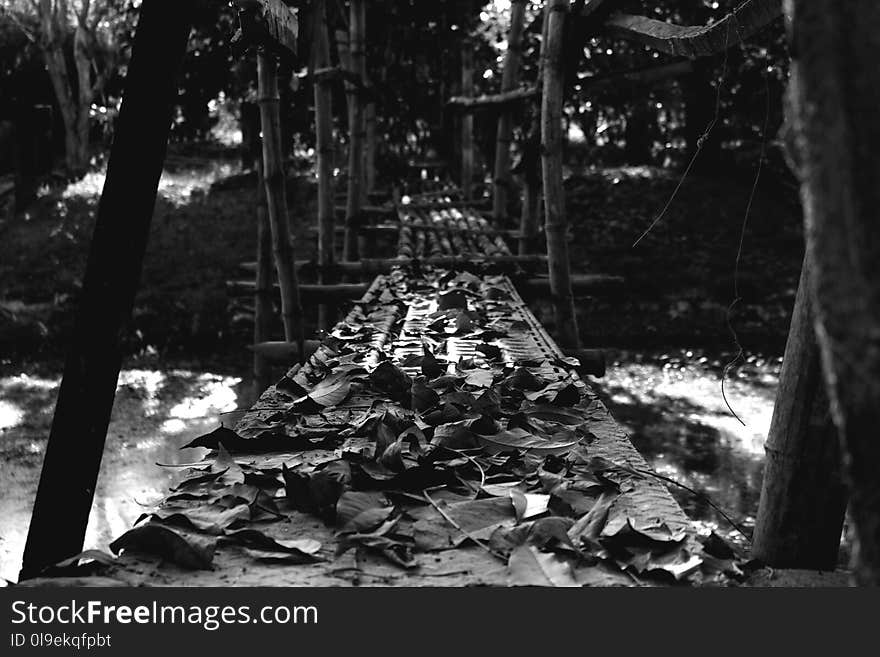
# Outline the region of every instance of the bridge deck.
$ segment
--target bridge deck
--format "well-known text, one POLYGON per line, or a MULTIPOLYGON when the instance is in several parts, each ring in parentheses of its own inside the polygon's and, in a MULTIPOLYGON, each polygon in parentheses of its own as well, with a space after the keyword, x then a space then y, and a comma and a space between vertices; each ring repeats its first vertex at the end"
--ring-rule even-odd
MULTIPOLYGON (((708 562, 685 515, 592 390, 534 317, 507 276, 479 266, 476 271, 458 272, 415 263, 379 276, 303 367, 297 366, 265 393, 232 430, 221 428, 194 442, 215 450, 213 457, 187 468, 180 483, 161 504, 111 546, 121 556, 99 568, 101 576, 136 584, 163 585, 566 585, 626 585, 670 582, 702 578, 708 562)), ((406 257, 509 253, 503 239, 473 209, 445 206, 441 197, 428 204, 401 206, 398 250, 406 257)))

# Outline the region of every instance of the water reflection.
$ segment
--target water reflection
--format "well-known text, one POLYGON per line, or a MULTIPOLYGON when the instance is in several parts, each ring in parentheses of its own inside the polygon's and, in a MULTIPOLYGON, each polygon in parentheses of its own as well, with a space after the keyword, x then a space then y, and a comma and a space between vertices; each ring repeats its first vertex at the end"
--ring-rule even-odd
MULTIPOLYGON (((753 356, 742 366, 728 374, 724 389, 729 403, 744 424, 732 415, 721 394, 720 377, 726 360, 711 358, 700 352, 682 350, 662 353, 635 354, 621 351, 603 379, 596 386, 616 418, 627 430, 635 446, 657 471, 707 496, 749 532, 753 527, 759 499, 763 471, 764 445, 771 418, 780 360, 753 356)), ((690 517, 706 528, 741 542, 742 538, 706 501, 680 488, 670 485, 670 490, 690 517)))
MULTIPOLYGON (((205 450, 179 450, 180 445, 215 427, 220 413, 238 407, 238 390, 243 388, 241 378, 181 370, 124 370, 121 374, 87 533, 86 546, 106 549, 107 544, 130 527, 147 506, 164 496, 176 475, 176 470, 156 467, 157 462, 171 464, 198 461, 205 450)), ((17 576, 60 379, 31 377, 24 375, 0 378, 0 478, 5 492, 0 501, 0 577, 15 581, 17 576)))

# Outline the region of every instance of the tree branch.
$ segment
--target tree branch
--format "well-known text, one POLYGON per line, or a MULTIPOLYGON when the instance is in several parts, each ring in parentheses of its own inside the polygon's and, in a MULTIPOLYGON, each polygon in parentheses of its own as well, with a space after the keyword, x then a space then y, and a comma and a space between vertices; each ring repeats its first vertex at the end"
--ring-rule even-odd
POLYGON ((782 14, 782 0, 747 0, 727 16, 706 26, 682 26, 646 17, 619 13, 608 19, 604 24, 607 34, 642 43, 654 49, 671 54, 695 58, 717 54, 755 34, 782 14))

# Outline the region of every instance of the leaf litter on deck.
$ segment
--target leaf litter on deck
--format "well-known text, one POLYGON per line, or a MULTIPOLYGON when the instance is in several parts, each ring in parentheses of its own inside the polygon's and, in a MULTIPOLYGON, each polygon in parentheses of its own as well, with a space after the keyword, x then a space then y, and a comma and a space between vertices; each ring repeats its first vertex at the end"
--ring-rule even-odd
POLYGON ((222 426, 186 446, 214 448, 216 457, 192 468, 162 503, 111 545, 122 569, 128 560, 153 556, 183 569, 213 569, 215 553, 230 550, 254 564, 319 568, 359 581, 369 564, 403 583, 416 572, 438 577, 437 562, 460 566, 469 583, 546 586, 623 585, 706 581, 734 568, 732 560, 706 553, 681 512, 669 515, 668 492, 631 464, 607 458, 609 448, 627 447, 626 457, 639 458, 588 387, 571 371, 571 360, 544 353, 515 357, 510 346, 532 329, 522 318, 527 314, 507 278, 436 270, 417 272, 398 270, 378 280, 304 367, 294 369, 264 395, 234 430, 222 426), (300 532, 292 539, 286 530, 308 517, 314 518, 312 535, 300 532), (634 502, 636 491, 648 487, 656 509, 634 502), (499 566, 493 570, 473 565, 480 551, 499 566))

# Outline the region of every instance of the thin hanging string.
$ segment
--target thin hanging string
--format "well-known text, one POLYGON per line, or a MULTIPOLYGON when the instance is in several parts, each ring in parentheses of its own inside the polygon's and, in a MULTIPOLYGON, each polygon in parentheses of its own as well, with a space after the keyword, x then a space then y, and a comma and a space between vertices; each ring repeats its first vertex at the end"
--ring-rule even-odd
MULTIPOLYGON (((635 248, 653 229, 663 218, 671 206, 689 174, 700 153, 703 146, 720 118, 721 102, 721 97, 728 66, 729 50, 730 22, 728 22, 725 38, 724 56, 721 74, 718 79, 714 115, 697 141, 696 147, 690 160, 671 195, 662 210, 644 232, 636 239, 631 248, 635 248)), ((728 14, 728 17, 735 19, 734 14, 728 14)))
MULTIPOLYGON (((740 341, 732 322, 733 311, 742 298, 739 292, 739 274, 744 241, 747 226, 762 171, 766 150, 766 137, 769 123, 770 109, 770 91, 766 68, 763 75, 765 86, 765 114, 761 134, 761 144, 759 160, 757 166, 756 171, 742 224, 735 264, 733 281, 734 297, 726 312, 726 323, 738 352, 725 366, 721 375, 721 395, 729 411, 743 426, 747 425, 733 409, 726 395, 725 382, 728 372, 744 357, 745 351, 740 341)), ((740 39, 744 53, 745 46, 740 33, 740 39)), ((737 31, 739 35, 739 26, 736 22, 737 31)))

